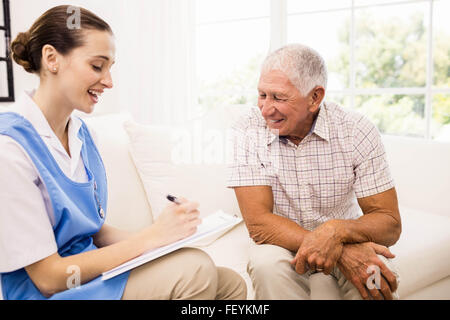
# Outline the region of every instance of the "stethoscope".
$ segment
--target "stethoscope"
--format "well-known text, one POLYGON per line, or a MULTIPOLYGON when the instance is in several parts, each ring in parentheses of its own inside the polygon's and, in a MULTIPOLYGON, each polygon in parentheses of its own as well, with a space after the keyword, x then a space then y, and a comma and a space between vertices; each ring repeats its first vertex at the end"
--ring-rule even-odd
POLYGON ((98 197, 97 190, 97 185, 95 179, 94 181, 94 195, 97 203, 98 209, 98 213, 101 219, 104 219, 105 217, 105 213, 102 207, 98 197))

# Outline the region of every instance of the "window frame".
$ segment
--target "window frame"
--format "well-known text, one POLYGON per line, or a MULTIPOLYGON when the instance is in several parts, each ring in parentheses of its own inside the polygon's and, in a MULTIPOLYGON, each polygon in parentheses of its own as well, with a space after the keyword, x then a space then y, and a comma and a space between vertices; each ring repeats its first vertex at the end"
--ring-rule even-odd
POLYGON ((15 102, 14 89, 13 70, 12 61, 10 55, 10 51, 9 49, 11 37, 11 30, 10 9, 9 0, 2 0, 3 12, 3 16, 4 25, 0 25, 0 30, 5 31, 5 56, 0 55, 0 63, 6 63, 6 75, 0 75, 0 77, 6 76, 8 85, 8 96, 4 97, 5 96, 0 96, 0 102, 15 102))

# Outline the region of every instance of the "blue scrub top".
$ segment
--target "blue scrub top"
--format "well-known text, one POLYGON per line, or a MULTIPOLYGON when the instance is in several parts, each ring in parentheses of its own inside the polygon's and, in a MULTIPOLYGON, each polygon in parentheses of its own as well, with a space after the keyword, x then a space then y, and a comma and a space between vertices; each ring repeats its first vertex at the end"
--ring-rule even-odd
MULTIPOLYGON (((55 222, 53 229, 60 257, 65 257, 97 249, 93 242, 92 236, 100 230, 104 222, 107 206, 107 183, 105 169, 100 155, 84 122, 79 131, 78 136, 82 142, 81 154, 89 181, 85 183, 77 183, 67 177, 62 171, 42 139, 29 121, 15 113, 9 112, 0 114, 0 134, 6 135, 12 138, 20 144, 30 157, 39 172, 48 192, 54 212, 55 222)), ((57 293, 49 298, 44 297, 33 283, 24 268, 8 273, 2 273, 1 279, 4 299, 11 300, 45 299, 54 300, 112 300, 121 299, 130 272, 124 273, 106 281, 102 281, 100 276, 78 287, 57 293)), ((68 273, 68 278, 72 275, 68 273)))

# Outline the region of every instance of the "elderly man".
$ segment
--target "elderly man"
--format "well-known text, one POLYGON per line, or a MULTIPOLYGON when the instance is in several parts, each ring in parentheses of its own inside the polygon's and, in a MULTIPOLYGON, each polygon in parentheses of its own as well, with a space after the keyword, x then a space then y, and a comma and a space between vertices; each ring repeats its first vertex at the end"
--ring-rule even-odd
POLYGON ((258 299, 397 299, 398 274, 391 260, 395 256, 386 248, 396 243, 401 233, 401 222, 394 185, 389 170, 379 132, 365 117, 324 100, 327 80, 327 71, 323 60, 317 52, 303 45, 293 44, 284 47, 270 54, 263 63, 258 88, 258 106, 234 126, 235 141, 233 161, 228 186, 234 189, 245 222, 252 240, 248 270, 258 299))

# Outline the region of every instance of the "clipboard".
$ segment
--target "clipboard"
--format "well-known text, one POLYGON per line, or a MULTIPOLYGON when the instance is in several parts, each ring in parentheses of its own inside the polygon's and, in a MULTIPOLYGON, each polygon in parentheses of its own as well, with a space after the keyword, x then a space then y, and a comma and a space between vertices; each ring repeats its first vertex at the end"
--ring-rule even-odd
POLYGON ((242 218, 224 213, 224 212, 220 210, 210 215, 209 215, 202 219, 202 223, 198 226, 195 234, 171 244, 148 251, 139 256, 120 265, 102 274, 102 280, 105 281, 148 262, 158 258, 181 248, 193 245, 204 239, 227 229, 230 229, 241 222, 242 218))

